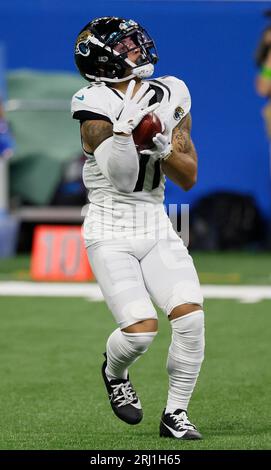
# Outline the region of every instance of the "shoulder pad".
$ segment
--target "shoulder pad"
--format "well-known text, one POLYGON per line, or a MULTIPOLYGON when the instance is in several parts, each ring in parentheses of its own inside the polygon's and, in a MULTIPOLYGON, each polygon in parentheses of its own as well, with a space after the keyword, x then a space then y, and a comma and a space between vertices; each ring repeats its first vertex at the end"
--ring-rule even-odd
POLYGON ((71 103, 71 113, 73 114, 79 111, 89 111, 96 114, 107 115, 106 108, 106 100, 104 87, 100 84, 95 84, 82 88, 77 92, 73 95, 71 103))
MULTIPOLYGON (((191 98, 189 90, 184 81, 181 80, 174 76, 164 76, 157 79, 157 81, 161 81, 161 83, 167 86, 171 91, 172 95, 177 101, 179 106, 176 107, 176 113, 179 113, 181 118, 185 117, 189 113, 191 106, 191 98)), ((177 119, 177 114, 176 117, 177 119)))

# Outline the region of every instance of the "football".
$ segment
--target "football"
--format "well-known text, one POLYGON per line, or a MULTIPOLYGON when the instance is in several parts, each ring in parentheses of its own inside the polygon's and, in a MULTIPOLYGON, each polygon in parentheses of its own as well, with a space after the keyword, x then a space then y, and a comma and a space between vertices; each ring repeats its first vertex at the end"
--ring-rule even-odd
POLYGON ((154 113, 148 113, 141 121, 138 126, 134 129, 133 134, 133 138, 136 146, 139 151, 152 148, 154 144, 152 140, 155 135, 162 132, 162 125, 160 120, 158 116, 154 113))

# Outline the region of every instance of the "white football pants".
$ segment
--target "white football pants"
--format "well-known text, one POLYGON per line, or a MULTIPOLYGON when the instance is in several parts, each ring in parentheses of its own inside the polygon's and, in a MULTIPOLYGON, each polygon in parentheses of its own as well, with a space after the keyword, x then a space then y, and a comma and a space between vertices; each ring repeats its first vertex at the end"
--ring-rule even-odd
POLYGON ((192 259, 182 241, 172 229, 166 239, 154 240, 127 239, 113 240, 105 240, 94 243, 87 249, 91 266, 109 308, 112 312, 121 330, 140 321, 148 319, 157 319, 157 314, 152 302, 153 300, 168 316, 174 307, 188 303, 203 305, 203 299, 198 278, 192 259))

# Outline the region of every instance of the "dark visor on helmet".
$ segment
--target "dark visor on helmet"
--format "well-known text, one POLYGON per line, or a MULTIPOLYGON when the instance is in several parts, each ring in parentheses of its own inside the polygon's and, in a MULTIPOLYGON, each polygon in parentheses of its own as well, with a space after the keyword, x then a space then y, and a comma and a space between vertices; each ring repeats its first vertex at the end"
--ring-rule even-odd
POLYGON ((123 59, 127 58, 128 53, 141 51, 141 58, 140 63, 147 61, 152 63, 156 63, 158 58, 156 49, 153 41, 145 30, 136 30, 124 35, 122 34, 121 39, 112 41, 110 47, 120 54, 123 59))

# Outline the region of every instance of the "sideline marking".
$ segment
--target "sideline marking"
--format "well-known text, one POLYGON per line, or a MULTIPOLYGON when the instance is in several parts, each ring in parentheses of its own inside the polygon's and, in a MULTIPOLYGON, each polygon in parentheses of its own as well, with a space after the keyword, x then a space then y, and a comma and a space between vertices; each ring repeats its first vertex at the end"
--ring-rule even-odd
MULTIPOLYGON (((103 301, 104 297, 97 283, 43 283, 27 282, 5 281, 0 283, 0 296, 22 296, 45 297, 80 297, 85 298, 91 301, 103 301)), ((202 285, 203 296, 207 299, 229 299, 238 300, 243 303, 255 303, 265 299, 271 299, 271 286, 263 285, 256 286, 254 285, 244 285, 240 286, 232 285, 202 285)))

